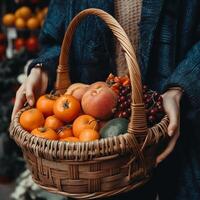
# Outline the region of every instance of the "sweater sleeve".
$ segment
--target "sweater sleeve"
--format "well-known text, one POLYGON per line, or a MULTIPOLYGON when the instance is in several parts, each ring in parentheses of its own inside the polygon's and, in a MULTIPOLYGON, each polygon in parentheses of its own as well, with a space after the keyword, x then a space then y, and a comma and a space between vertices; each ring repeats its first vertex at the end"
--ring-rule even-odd
POLYGON ((184 59, 179 64, 168 79, 164 85, 164 86, 163 90, 167 90, 167 88, 174 86, 179 86, 183 88, 185 92, 186 98, 190 101, 191 105, 197 108, 200 108, 200 42, 197 42, 192 48, 186 55, 184 59))

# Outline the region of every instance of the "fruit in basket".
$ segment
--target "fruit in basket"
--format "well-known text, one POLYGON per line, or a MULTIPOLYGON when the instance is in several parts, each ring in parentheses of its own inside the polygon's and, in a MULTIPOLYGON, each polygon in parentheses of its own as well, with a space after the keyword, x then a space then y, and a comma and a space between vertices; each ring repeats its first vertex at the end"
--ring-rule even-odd
MULTIPOLYGON (((118 96, 118 102, 116 107, 114 111, 114 116, 117 117, 121 117, 129 119, 129 118, 131 114, 131 107, 130 109, 132 99, 131 98, 131 86, 129 77, 127 76, 118 77, 111 74, 110 74, 106 81, 113 91, 115 91, 118 96)), ((162 96, 160 95, 156 92, 151 90, 145 85, 143 87, 143 94, 146 112, 148 126, 150 127, 159 122, 164 116, 164 111, 162 103, 162 96)))
POLYGON ((106 123, 106 125, 102 128, 100 130, 100 134, 102 138, 113 137, 113 136, 117 136, 121 134, 123 134, 127 132, 128 126, 129 121, 127 119, 123 118, 117 118, 113 119, 106 123))
POLYGON ((90 85, 89 89, 98 89, 104 87, 108 87, 107 83, 102 81, 97 81, 99 82, 96 82, 90 85))
POLYGON ((53 112, 53 108, 55 101, 57 97, 50 94, 47 94, 42 96, 37 100, 36 104, 36 108, 42 112, 45 117, 46 117, 50 116, 54 114, 53 112))
POLYGON ((14 26, 15 20, 15 15, 11 13, 7 13, 9 14, 5 14, 3 17, 3 21, 2 19, 3 25, 10 27, 10 26, 14 26))
POLYGON ((14 46, 16 50, 20 50, 20 49, 24 48, 26 43, 25 44, 25 39, 21 38, 17 38, 14 43, 14 46))
POLYGON ((68 94, 74 96, 77 100, 81 101, 82 98, 86 91, 88 90, 89 86, 90 85, 79 83, 75 83, 70 86, 68 88, 65 94, 68 94))
POLYGON ((95 130, 94 129, 90 129, 86 128, 88 129, 84 129, 80 132, 79 139, 81 142, 87 142, 97 140, 100 138, 100 134, 95 130))
POLYGON ((73 137, 72 126, 71 125, 67 125, 62 127, 58 130, 58 135, 60 139, 64 139, 68 137, 73 137))
POLYGON ((43 126, 50 128, 54 130, 56 130, 63 126, 64 125, 62 121, 58 119, 57 119, 55 115, 47 117, 45 121, 45 125, 43 126))
POLYGON ((66 138, 60 139, 60 141, 71 142, 80 142, 79 138, 75 137, 68 137, 66 138))
POLYGON ((36 18, 38 17, 32 17, 28 19, 27 24, 28 29, 33 30, 35 30, 39 28, 40 26, 40 21, 36 18))
POLYGON ((39 137, 51 140, 58 140, 58 135, 53 129, 45 127, 38 127, 40 128, 36 128, 31 131, 32 134, 38 137, 39 137))
POLYGON ((34 53, 38 51, 39 47, 39 42, 37 37, 33 36, 31 37, 29 37, 26 41, 26 47, 29 52, 34 53))
POLYGON ((81 103, 82 104, 82 108, 85 113, 94 117, 98 119, 102 119, 104 120, 110 118, 113 114, 113 109, 116 107, 117 103, 117 96, 109 87, 105 86, 101 86, 95 89, 91 88, 92 89, 89 88, 87 92, 83 95, 81 103))
POLYGON ((119 88, 118 103, 116 109, 117 112, 115 112, 115 117, 121 117, 129 119, 128 118, 130 117, 131 113, 131 107, 130 109, 132 100, 131 97, 131 87, 129 86, 122 86, 119 88))
POLYGON ((99 130, 105 126, 108 121, 104 120, 99 120, 98 125, 99 123, 99 130))
POLYGON ((148 88, 147 86, 143 86, 144 100, 146 111, 148 126, 152 126, 160 121, 164 116, 164 110, 162 102, 163 100, 161 95, 156 92, 149 89, 148 88))
POLYGON ((36 128, 43 126, 45 121, 43 114, 37 109, 36 108, 32 108, 32 109, 27 110, 22 113, 20 117, 20 123, 23 128, 28 131, 31 131, 36 128))
POLYGON ((87 128, 91 129, 98 130, 98 124, 97 120, 93 117, 89 115, 82 115, 80 116, 74 120, 72 127, 73 128, 73 132, 74 136, 79 137, 80 133, 83 129, 89 129, 87 128))
POLYGON ((107 79, 106 81, 107 83, 110 87, 118 96, 118 100, 117 105, 114 111, 114 116, 116 117, 120 117, 129 119, 131 112, 130 105, 131 107, 131 86, 129 77, 127 75, 119 77, 114 75, 110 74, 107 79))
POLYGON ((74 120, 79 114, 81 110, 81 107, 79 101, 74 97, 70 95, 64 95, 60 97, 55 101, 53 109, 54 113, 58 119, 59 119, 65 122, 70 122, 74 120))

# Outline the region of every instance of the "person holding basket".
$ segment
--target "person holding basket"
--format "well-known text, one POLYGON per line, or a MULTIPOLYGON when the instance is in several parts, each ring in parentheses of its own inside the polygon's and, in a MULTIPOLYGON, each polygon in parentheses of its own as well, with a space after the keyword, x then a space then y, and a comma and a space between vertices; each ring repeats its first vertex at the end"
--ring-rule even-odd
MULTIPOLYGON (((154 178, 142 188, 113 198, 111 199, 155 199, 158 192, 160 200, 170 199, 171 200, 176 199, 185 200, 190 199, 195 200, 200 198, 200 191, 199 193, 200 182, 198 177, 200 176, 199 147, 200 137, 198 133, 200 126, 198 122, 200 100, 200 45, 199 41, 200 27, 198 19, 199 14, 198 9, 200 3, 196 0, 192 1, 186 0, 182 2, 179 0, 174 1, 128 0, 123 1, 119 0, 71 1, 52 0, 50 4, 48 14, 44 25, 40 35, 41 50, 37 57, 30 65, 27 79, 21 86, 17 92, 15 105, 13 110, 12 119, 21 108, 26 100, 30 106, 34 105, 38 97, 45 93, 48 87, 52 89, 52 85, 55 81, 56 67, 57 67, 64 33, 73 17, 82 10, 89 8, 99 8, 115 16, 127 33, 136 52, 142 75, 143 82, 153 89, 162 93, 164 109, 169 118, 168 134, 170 138, 168 145, 164 151, 157 158, 157 167, 154 178)), ((114 49, 112 36, 105 25, 97 17, 87 17, 79 26, 76 31, 71 48, 70 58, 70 62, 73 67, 70 71, 70 75, 72 82, 77 82, 90 83, 101 80, 105 80, 110 72, 121 74, 125 72, 123 56, 123 52, 117 44, 114 49)))

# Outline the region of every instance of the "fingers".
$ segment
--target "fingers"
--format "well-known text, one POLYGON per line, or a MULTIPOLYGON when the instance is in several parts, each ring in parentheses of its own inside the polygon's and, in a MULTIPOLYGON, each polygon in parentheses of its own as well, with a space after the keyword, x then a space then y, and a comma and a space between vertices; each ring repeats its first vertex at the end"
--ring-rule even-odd
POLYGON ((48 78, 47 73, 38 68, 33 68, 31 71, 30 75, 28 76, 26 80, 21 86, 17 92, 16 97, 16 99, 12 114, 12 120, 17 112, 22 108, 26 100, 27 100, 29 105, 32 106, 35 104, 36 98, 44 94, 46 91, 48 83, 48 78))
POLYGON ((162 153, 157 157, 156 162, 157 164, 164 160, 173 150, 174 149, 180 133, 179 128, 180 130, 180 113, 179 106, 181 96, 176 93, 178 92, 170 90, 162 95, 163 99, 163 106, 165 111, 169 118, 168 134, 171 138, 166 148, 163 153, 162 153), (178 95, 180 98, 177 98, 177 95, 178 95))
POLYGON ((15 115, 16 115, 16 114, 23 106, 27 99, 29 101, 28 103, 33 105, 34 102, 33 87, 33 85, 30 80, 33 79, 29 77, 32 75, 29 75, 29 76, 23 84, 21 85, 16 94, 15 102, 11 118, 11 120, 13 120, 15 115), (32 100, 33 102, 31 102, 32 100))
POLYGON ((26 90, 26 97, 27 101, 30 106, 33 106, 35 102, 34 93, 33 94, 34 87, 33 89, 34 86, 32 82, 30 80, 28 83, 27 81, 26 90))
POLYGON ((16 116, 16 114, 23 106, 26 100, 24 92, 24 84, 22 84, 20 88, 18 90, 16 94, 15 103, 12 114, 11 118, 13 121, 15 114, 16 116))
POLYGON ((169 121, 168 132, 168 134, 170 137, 174 135, 178 127, 179 113, 179 106, 177 102, 176 103, 175 99, 171 98, 166 98, 163 100, 163 104, 166 114, 168 115, 170 123, 169 121))
POLYGON ((175 146, 180 134, 179 130, 178 129, 175 135, 174 133, 174 135, 171 139, 167 147, 164 151, 164 152, 159 155, 156 160, 156 164, 158 164, 168 157, 172 152, 175 147, 175 146))
POLYGON ((41 91, 40 96, 44 94, 46 92, 48 84, 48 77, 47 73, 43 71, 41 76, 42 80, 41 84, 42 88, 41 86, 41 91))
POLYGON ((176 106, 176 104, 173 109, 171 109, 167 112, 169 119, 170 122, 168 128, 168 134, 170 137, 175 134, 176 131, 178 127, 178 125, 179 111, 176 107, 175 109, 176 106))

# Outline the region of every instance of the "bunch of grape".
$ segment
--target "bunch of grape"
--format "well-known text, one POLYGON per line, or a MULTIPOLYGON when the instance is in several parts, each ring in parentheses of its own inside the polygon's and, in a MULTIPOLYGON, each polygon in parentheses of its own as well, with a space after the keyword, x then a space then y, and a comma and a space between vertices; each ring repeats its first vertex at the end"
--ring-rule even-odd
MULTIPOLYGON (((110 87, 118 96, 118 102, 116 107, 113 111, 114 115, 114 117, 121 117, 129 119, 131 114, 131 107, 130 109, 132 99, 131 98, 131 86, 129 77, 127 75, 125 76, 120 77, 110 74, 106 81, 107 83, 110 87)), ((149 127, 152 126, 157 123, 162 119, 164 115, 164 111, 162 103, 162 96, 160 96, 157 92, 150 90, 146 85, 144 86, 143 87, 143 92, 145 107, 148 125, 149 127)))
POLYGON ((148 126, 152 126, 160 121, 164 116, 163 100, 161 95, 158 93, 149 89, 145 84, 143 87, 143 95, 144 99, 145 107, 147 118, 148 126))
POLYGON ((114 117, 120 117, 129 119, 129 118, 131 114, 131 107, 130 109, 132 99, 131 98, 131 86, 129 77, 127 75, 125 76, 118 77, 111 74, 110 74, 107 80, 106 81, 107 83, 111 88, 118 96, 118 102, 116 107, 113 111, 114 113, 114 117))

